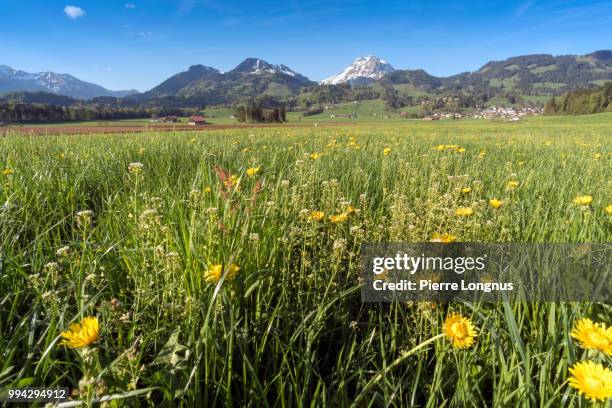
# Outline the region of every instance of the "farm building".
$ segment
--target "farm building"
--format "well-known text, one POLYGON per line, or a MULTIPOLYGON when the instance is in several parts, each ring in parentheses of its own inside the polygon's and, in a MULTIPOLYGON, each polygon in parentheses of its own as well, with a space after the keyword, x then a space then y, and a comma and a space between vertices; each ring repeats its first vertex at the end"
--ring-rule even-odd
POLYGON ((206 123, 205 118, 202 116, 191 116, 189 120, 189 125, 202 125, 206 123))
POLYGON ((162 121, 165 123, 177 123, 179 120, 177 116, 170 115, 172 116, 168 116, 164 117, 162 121))

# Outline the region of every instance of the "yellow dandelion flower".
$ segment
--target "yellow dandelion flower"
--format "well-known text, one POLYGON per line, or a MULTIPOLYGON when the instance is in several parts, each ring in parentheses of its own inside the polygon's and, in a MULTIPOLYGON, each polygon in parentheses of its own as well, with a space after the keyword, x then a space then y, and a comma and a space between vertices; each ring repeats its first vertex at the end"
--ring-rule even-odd
POLYGON ((226 279, 231 280, 233 280, 236 276, 239 271, 240 271, 240 267, 237 265, 232 263, 232 264, 229 265, 228 274, 226 278, 226 279))
POLYGON ((335 215, 331 215, 329 218, 330 221, 335 224, 342 223, 348 220, 348 215, 346 212, 335 215))
POLYGON ((460 207, 455 210, 455 213, 457 216, 466 217, 472 216, 474 213, 473 209, 469 207, 460 207))
MULTIPOLYGON (((209 266, 208 270, 204 273, 204 277, 207 282, 216 283, 220 280, 224 272, 222 264, 214 264, 209 266)), ((225 279, 229 281, 233 280, 236 276, 240 268, 240 267, 235 264, 229 264, 228 271, 225 279)))
POLYGON ((460 148, 456 151, 459 153, 463 153, 467 150, 464 148, 460 148))
POLYGON ((570 386, 578 390, 579 394, 584 396, 594 402, 598 400, 604 401, 612 396, 612 371, 600 364, 590 361, 580 361, 569 369, 571 376, 568 380, 570 386))
POLYGON ((573 329, 569 335, 578 341, 581 348, 600 351, 608 355, 612 355, 612 327, 607 329, 603 323, 595 323, 591 320, 587 318, 583 318, 576 322, 573 329))
POLYGON ((445 150, 446 146, 442 144, 438 145, 433 148, 438 151, 442 151, 445 150))
POLYGON ((70 325, 68 330, 61 333, 60 335, 63 339, 60 343, 60 345, 64 345, 71 348, 78 348, 85 347, 97 341, 99 334, 99 325, 97 317, 86 317, 79 323, 75 323, 70 325))
POLYGON ((316 152, 312 153, 310 155, 311 160, 316 160, 320 158, 321 156, 321 154, 316 152))
POLYGON ((471 192, 472 191, 471 187, 464 187, 461 189, 461 193, 463 194, 467 194, 471 192))
POLYGON ((383 150, 383 152, 384 156, 388 156, 391 153, 392 149, 388 147, 385 147, 383 150))
POLYGON ((210 186, 208 186, 204 188, 203 191, 205 193, 211 193, 212 189, 210 186))
POLYGON ((577 205, 586 206, 590 205, 593 199, 592 196, 588 195, 583 195, 585 196, 578 196, 573 199, 573 203, 577 205))
POLYGON ((347 205, 345 208, 345 213, 349 214, 347 215, 351 215, 355 213, 356 213, 356 209, 352 206, 351 205, 347 205))
POLYGON ((12 174, 13 174, 13 170, 10 168, 5 168, 2 170, 2 174, 5 176, 8 176, 12 174))
POLYGON ((510 180, 512 181, 508 181, 507 185, 507 189, 509 190, 513 190, 519 187, 519 182, 514 180, 510 180))
POLYGON ((608 215, 612 215, 612 204, 608 205, 605 209, 605 211, 608 215))
POLYGON ((456 236, 446 233, 442 234, 436 233, 431 237, 431 242, 449 243, 457 241, 456 240, 456 236))
POLYGON ((489 199, 489 204, 493 209, 497 209, 501 207, 503 205, 503 201, 496 199, 491 199, 490 201, 489 199))
POLYGON ((454 347, 462 349, 470 347, 474 344, 474 341, 477 336, 477 330, 469 318, 467 318, 457 313, 451 313, 446 319, 443 326, 443 331, 452 343, 454 347))
POLYGON ((247 169, 246 172, 247 176, 252 177, 258 174, 261 168, 260 166, 256 167, 252 167, 247 169))
POLYGON ((323 219, 325 216, 324 212, 322 211, 311 211, 311 212, 308 218, 311 220, 315 221, 319 221, 323 219))
POLYGON ((204 273, 204 277, 206 281, 211 282, 218 282, 222 276, 223 270, 222 264, 215 264, 210 266, 209 266, 208 270, 204 273))
POLYGON ((334 139, 333 140, 329 142, 326 146, 328 148, 333 148, 337 146, 337 141, 338 140, 334 139))

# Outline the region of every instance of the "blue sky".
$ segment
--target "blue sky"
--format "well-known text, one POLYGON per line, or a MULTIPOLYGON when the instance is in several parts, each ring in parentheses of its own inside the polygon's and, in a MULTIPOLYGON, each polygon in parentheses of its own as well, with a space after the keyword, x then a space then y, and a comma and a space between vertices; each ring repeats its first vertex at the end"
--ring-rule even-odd
POLYGON ((272 63, 283 63, 314 80, 319 80, 339 72, 357 56, 373 54, 387 60, 396 68, 422 68, 434 75, 446 75, 475 70, 488 61, 529 53, 582 54, 601 49, 612 49, 612 1, 533 0, 513 1, 377 1, 317 1, 153 0, 0 0, 0 63, 31 72, 46 70, 70 74, 112 89, 149 89, 168 77, 194 64, 203 64, 227 71, 247 57, 260 57, 272 63))

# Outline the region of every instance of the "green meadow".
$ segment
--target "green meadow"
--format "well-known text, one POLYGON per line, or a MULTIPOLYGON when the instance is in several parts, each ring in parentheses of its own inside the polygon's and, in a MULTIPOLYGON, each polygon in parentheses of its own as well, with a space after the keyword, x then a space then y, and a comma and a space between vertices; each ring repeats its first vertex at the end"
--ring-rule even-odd
POLYGON ((194 132, 152 132, 126 135, 24 136, 16 134, 0 137, 0 387, 70 387, 72 399, 90 407, 105 399, 104 406, 401 407, 592 407, 592 402, 568 384, 569 369, 580 360, 592 360, 609 368, 611 349, 587 350, 570 333, 578 320, 586 318, 609 326, 612 313, 609 303, 410 303, 369 304, 361 302, 359 252, 363 242, 424 242, 439 239, 461 242, 612 242, 612 114, 578 117, 540 117, 517 123, 478 121, 380 121, 349 127, 260 128, 194 132), (459 314, 478 331, 469 347, 459 348, 445 332, 447 317, 459 314), (98 327, 74 336, 87 317, 94 318, 98 327))

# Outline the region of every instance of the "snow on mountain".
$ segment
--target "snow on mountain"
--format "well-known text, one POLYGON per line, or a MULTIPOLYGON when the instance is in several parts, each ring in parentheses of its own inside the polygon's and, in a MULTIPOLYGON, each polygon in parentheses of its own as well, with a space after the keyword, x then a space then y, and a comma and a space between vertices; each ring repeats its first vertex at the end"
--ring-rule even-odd
POLYGON ((35 81, 39 84, 48 89, 54 93, 60 93, 64 90, 73 90, 79 86, 80 81, 76 78, 66 74, 58 74, 51 72, 43 72, 34 75, 35 81))
POLYGON ((5 65, 0 65, 0 92, 48 92, 68 96, 79 99, 88 99, 99 96, 109 96, 122 97, 134 91, 112 91, 95 84, 86 82, 67 74, 59 74, 52 72, 29 73, 24 71, 14 69, 5 65))
POLYGON ((257 97, 263 94, 276 97, 281 97, 298 94, 304 86, 316 86, 316 83, 297 72, 282 64, 272 64, 260 58, 246 58, 234 68, 225 72, 221 72, 213 68, 198 66, 192 67, 187 71, 179 73, 167 79, 157 86, 141 95, 143 99, 167 96, 175 96, 181 98, 204 98, 210 104, 226 104, 235 103, 246 97, 257 97))
POLYGON ((285 65, 281 64, 280 65, 272 64, 258 58, 247 58, 233 70, 230 72, 237 72, 249 74, 254 74, 258 75, 265 74, 272 74, 279 73, 287 75, 294 77, 298 74, 285 65))
POLYGON ((354 62, 342 72, 338 74, 321 81, 321 84, 334 85, 345 83, 348 83, 352 85, 365 85, 380 79, 385 75, 394 71, 394 68, 386 61, 375 56, 370 55, 363 57, 359 57, 353 61, 354 62))
POLYGON ((4 65, 0 65, 0 75, 4 76, 13 75, 16 73, 16 70, 8 66, 4 65))

